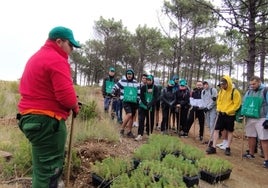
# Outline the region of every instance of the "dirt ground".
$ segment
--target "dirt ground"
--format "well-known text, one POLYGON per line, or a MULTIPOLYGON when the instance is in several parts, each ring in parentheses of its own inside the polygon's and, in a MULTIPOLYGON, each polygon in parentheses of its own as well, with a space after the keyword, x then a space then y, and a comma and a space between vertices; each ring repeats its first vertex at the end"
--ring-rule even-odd
MULTIPOLYGON (((203 188, 217 187, 220 188, 261 188, 268 187, 268 180, 266 179, 268 176, 268 170, 262 167, 263 159, 257 153, 255 159, 253 160, 242 159, 241 156, 242 139, 242 135, 236 134, 231 147, 232 156, 225 156, 223 150, 217 149, 217 156, 229 160, 233 165, 233 169, 231 175, 229 179, 215 185, 211 185, 201 180, 198 187, 203 188)), ((96 160, 102 159, 108 156, 119 156, 124 157, 128 156, 131 157, 135 149, 141 144, 145 143, 148 138, 140 142, 135 141, 134 139, 126 138, 122 138, 121 142, 116 143, 99 142, 91 140, 87 141, 83 145, 77 146, 79 148, 81 156, 83 162, 83 167, 80 172, 75 178, 74 187, 94 187, 89 184, 91 184, 90 169, 90 165, 96 160)), ((184 142, 193 145, 205 151, 207 147, 207 145, 194 138, 194 131, 197 137, 198 129, 198 122, 195 127, 195 132, 194 130, 194 125, 191 130, 188 138, 180 138, 184 142)), ((244 150, 248 149, 247 148, 247 142, 244 138, 244 150)), ((137 133, 137 128, 134 128, 134 133, 137 133)), ((154 134, 159 134, 159 131, 155 131, 154 134)), ((173 134, 174 137, 178 135, 173 134)), ((219 144, 221 141, 219 139, 219 144)), ((207 137, 208 140, 208 134, 207 137)))
MULTIPOLYGON (((263 188, 268 187, 268 169, 262 168, 263 159, 257 153, 255 159, 251 160, 241 158, 243 141, 244 143, 244 152, 247 148, 247 140, 242 138, 242 132, 240 128, 239 130, 235 131, 233 142, 231 146, 231 156, 225 156, 223 150, 217 149, 217 156, 229 160, 233 165, 233 169, 229 179, 215 185, 211 185, 201 180, 200 181, 198 187, 203 188, 209 188, 213 187, 222 188, 263 188)), ((98 140, 86 140, 83 144, 73 146, 79 150, 79 155, 82 161, 81 169, 77 169, 72 172, 70 181, 73 187, 78 188, 89 188, 93 187, 91 184, 91 165, 97 160, 101 160, 109 156, 131 157, 135 149, 146 142, 148 138, 144 137, 143 141, 138 142, 133 139, 127 138, 121 138, 119 142, 114 143, 98 140)), ((196 146, 205 152, 207 146, 194 137, 198 137, 198 121, 196 125, 192 127, 188 138, 179 138, 184 142, 196 146)), ((15 184, 11 184, 5 185, 0 183, 0 188, 18 187, 29 188, 29 179, 24 181, 20 181, 15 184)), ((204 129, 206 134, 204 140, 208 140, 208 129, 204 129)), ((119 133, 120 125, 114 123, 117 128, 119 133)), ((8 124, 14 124, 16 121, 8 121, 8 124)), ((133 128, 134 134, 137 134, 137 128, 133 128)), ((159 130, 154 130, 154 134, 159 134, 159 130)), ((1 119, 1 124, 6 121, 1 119)), ((172 133, 172 136, 177 136, 176 134, 172 133)), ((218 140, 219 144, 222 140, 218 140)))

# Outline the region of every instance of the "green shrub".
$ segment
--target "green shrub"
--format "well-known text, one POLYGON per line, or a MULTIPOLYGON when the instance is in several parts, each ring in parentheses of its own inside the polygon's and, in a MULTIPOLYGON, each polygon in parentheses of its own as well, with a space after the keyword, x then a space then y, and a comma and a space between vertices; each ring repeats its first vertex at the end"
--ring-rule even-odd
POLYGON ((98 114, 97 109, 97 103, 95 101, 91 101, 87 104, 82 104, 81 109, 80 109, 78 117, 83 120, 89 120, 94 118, 97 117, 98 114))
POLYGON ((31 166, 32 166, 31 159, 32 161, 31 154, 31 146, 28 141, 29 140, 23 139, 16 146, 16 150, 15 148, 14 153, 10 161, 6 162, 5 160, 1 160, 0 163, 1 168, 2 166, 2 172, 1 177, 9 179, 7 178, 13 177, 16 173, 16 176, 21 177, 31 174, 32 171, 31 166))

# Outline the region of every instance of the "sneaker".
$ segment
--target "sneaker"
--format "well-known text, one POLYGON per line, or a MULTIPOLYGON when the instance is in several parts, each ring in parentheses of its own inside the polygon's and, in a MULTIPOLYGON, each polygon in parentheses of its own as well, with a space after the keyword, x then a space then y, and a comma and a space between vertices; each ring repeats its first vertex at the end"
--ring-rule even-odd
POLYGON ((58 180, 57 188, 64 188, 65 187, 64 182, 61 178, 60 180, 58 180))
POLYGON ((123 129, 121 130, 120 131, 120 136, 124 136, 124 129, 123 129))
POLYGON ((222 143, 216 145, 216 147, 220 148, 221 147, 225 144, 224 140, 222 143))
POLYGON ((255 156, 248 153, 244 153, 246 154, 242 155, 243 158, 250 159, 254 159, 255 157, 255 156))
POLYGON ((225 151, 225 155, 230 156, 231 154, 230 147, 226 147, 225 151))
POLYGON ((142 137, 143 136, 139 135, 134 139, 137 141, 141 141, 142 139, 142 137))
POLYGON ((220 150, 226 150, 227 146, 227 143, 224 144, 218 148, 222 149, 220 150))
POLYGON ((264 169, 265 168, 268 168, 268 160, 265 160, 263 164, 264 169))
POLYGON ((136 122, 134 122, 133 125, 133 127, 138 127, 138 123, 136 122))
POLYGON ((209 154, 215 154, 216 152, 216 148, 212 147, 208 147, 206 151, 208 155, 209 154))
POLYGON ((135 138, 134 134, 133 134, 131 131, 127 133, 127 137, 130 138, 135 138))

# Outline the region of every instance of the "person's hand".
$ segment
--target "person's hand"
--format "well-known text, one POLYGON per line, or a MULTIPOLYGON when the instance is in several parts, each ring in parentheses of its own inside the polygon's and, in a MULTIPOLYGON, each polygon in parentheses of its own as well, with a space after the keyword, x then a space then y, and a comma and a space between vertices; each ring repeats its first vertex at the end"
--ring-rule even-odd
POLYGON ((264 129, 268 129, 268 120, 265 120, 262 125, 264 129))
POLYGON ((203 110, 205 113, 209 111, 209 109, 208 108, 204 108, 203 110))
POLYGON ((79 109, 79 105, 77 105, 73 110, 72 108, 73 116, 75 119, 77 115, 78 115, 80 107, 79 109))
POLYGON ((242 122, 244 118, 241 114, 238 118, 238 120, 242 122))
POLYGON ((149 102, 147 105, 147 109, 149 110, 152 106, 152 102, 149 102))
POLYGON ((195 111, 199 109, 199 107, 197 106, 193 106, 193 110, 195 110, 195 111))
POLYGON ((223 116, 227 115, 226 112, 219 112, 219 114, 223 116))
POLYGON ((212 97, 212 100, 215 101, 216 101, 217 98, 216 97, 212 97))
POLYGON ((182 106, 179 104, 177 104, 176 107, 179 108, 182 106))

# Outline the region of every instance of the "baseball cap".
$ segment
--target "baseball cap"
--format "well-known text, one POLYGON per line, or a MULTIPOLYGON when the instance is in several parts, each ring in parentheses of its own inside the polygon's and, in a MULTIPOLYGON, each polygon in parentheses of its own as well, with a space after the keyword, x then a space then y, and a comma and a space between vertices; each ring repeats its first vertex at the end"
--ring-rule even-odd
POLYGON ((115 68, 114 67, 110 67, 109 70, 109 71, 114 72, 115 70, 115 68))
POLYGON ((63 39, 67 39, 73 46, 77 48, 81 48, 80 44, 74 39, 73 33, 71 29, 65 27, 59 26, 55 27, 49 32, 49 34, 48 38, 51 39, 56 39, 60 38, 63 39))
POLYGON ((151 80, 153 80, 153 76, 152 75, 148 75, 146 79, 151 80))
POLYGON ((187 84, 186 80, 185 79, 181 79, 179 82, 179 85, 184 86, 188 85, 187 84))
POLYGON ((168 85, 172 86, 176 85, 175 84, 174 80, 169 80, 168 85))

